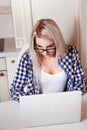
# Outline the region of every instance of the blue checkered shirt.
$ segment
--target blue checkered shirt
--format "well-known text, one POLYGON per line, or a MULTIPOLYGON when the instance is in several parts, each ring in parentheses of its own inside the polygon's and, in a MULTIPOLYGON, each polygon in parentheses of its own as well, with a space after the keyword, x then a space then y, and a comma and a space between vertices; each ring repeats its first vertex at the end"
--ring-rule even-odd
MULTIPOLYGON (((15 100, 20 101, 20 96, 26 95, 39 94, 40 94, 40 90, 39 86, 37 82, 35 84, 33 81, 33 69, 32 62, 30 54, 31 53, 25 52, 22 56, 18 65, 13 81, 11 85, 10 93, 12 100, 15 100)), ((87 89, 84 77, 84 75, 81 63, 80 62, 80 61, 77 49, 73 46, 69 46, 69 50, 67 55, 63 57, 59 56, 58 59, 58 63, 65 72, 67 75, 68 80, 67 81, 66 87, 66 91, 81 90, 83 94, 84 93, 85 93, 87 89)))

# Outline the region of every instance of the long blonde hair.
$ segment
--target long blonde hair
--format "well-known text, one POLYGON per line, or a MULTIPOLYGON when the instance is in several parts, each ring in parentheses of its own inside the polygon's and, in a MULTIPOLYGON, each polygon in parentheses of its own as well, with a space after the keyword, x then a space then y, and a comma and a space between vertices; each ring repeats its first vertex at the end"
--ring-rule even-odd
POLYGON ((51 19, 42 19, 38 20, 34 26, 31 34, 30 45, 30 52, 32 60, 33 66, 33 74, 36 78, 38 81, 39 77, 38 79, 39 75, 39 71, 41 67, 41 59, 40 61, 41 56, 40 54, 38 55, 36 51, 34 50, 35 40, 35 39, 38 35, 38 37, 42 37, 44 36, 48 38, 48 39, 52 39, 54 41, 56 48, 56 57, 58 58, 59 55, 63 56, 66 52, 67 50, 67 45, 65 43, 64 39, 60 30, 58 26, 55 21, 54 21, 51 19))

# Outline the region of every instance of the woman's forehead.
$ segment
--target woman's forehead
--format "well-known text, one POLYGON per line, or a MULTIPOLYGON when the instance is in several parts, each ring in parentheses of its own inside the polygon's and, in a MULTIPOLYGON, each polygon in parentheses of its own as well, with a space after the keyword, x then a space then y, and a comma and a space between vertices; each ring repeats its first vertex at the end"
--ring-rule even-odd
POLYGON ((42 44, 40 45, 44 44, 48 44, 46 45, 51 44, 53 43, 53 40, 51 39, 49 39, 45 37, 36 37, 36 43, 38 44, 42 44))

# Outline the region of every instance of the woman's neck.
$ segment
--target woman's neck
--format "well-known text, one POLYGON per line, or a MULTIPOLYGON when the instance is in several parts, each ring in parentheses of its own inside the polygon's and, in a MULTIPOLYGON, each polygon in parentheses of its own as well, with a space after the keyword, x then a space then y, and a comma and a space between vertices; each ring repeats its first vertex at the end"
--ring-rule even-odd
POLYGON ((44 58, 42 61, 41 66, 44 72, 51 74, 55 74, 62 71, 61 67, 59 66, 57 61, 56 58, 57 57, 52 57, 50 58, 44 58))

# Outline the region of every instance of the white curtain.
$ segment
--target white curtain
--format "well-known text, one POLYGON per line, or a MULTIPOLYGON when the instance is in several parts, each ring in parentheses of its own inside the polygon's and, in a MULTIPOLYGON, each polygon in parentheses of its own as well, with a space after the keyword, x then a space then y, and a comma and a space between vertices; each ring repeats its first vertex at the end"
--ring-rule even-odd
POLYGON ((87 82, 87 0, 76 0, 77 4, 76 2, 76 35, 77 33, 76 38, 76 45, 78 49, 80 54, 81 60, 85 75, 86 80, 87 82))

